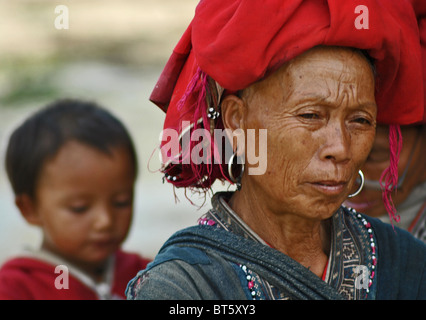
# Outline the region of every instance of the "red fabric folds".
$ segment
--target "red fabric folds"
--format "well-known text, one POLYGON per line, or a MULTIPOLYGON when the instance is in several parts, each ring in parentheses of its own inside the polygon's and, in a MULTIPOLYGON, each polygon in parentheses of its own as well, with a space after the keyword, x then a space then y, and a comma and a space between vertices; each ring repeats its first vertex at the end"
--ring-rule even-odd
POLYGON ((264 1, 218 0, 204 0, 198 5, 194 19, 175 49, 151 97, 152 101, 166 110, 170 109, 170 116, 174 116, 174 95, 182 95, 189 81, 195 73, 198 66, 223 87, 229 90, 238 90, 243 89, 279 68, 283 64, 296 56, 317 45, 346 46, 365 49, 376 62, 377 74, 377 102, 379 107, 378 121, 387 124, 410 124, 418 121, 423 115, 423 90, 419 36, 414 10, 408 1, 368 0, 353 0, 349 1, 333 0, 268 0, 264 1), (366 12, 355 13, 356 8, 368 8, 368 29, 356 29, 355 20, 366 12), (186 70, 181 70, 182 62, 186 57, 186 70))
MULTIPOLYGON (((378 107, 377 122, 392 125, 405 125, 421 122, 424 118, 424 102, 422 54, 426 57, 426 48, 421 49, 419 39, 426 43, 426 30, 419 37, 419 24, 423 31, 426 26, 424 22, 418 23, 417 19, 424 8, 424 0, 349 0, 264 0, 260 1, 226 0, 202 0, 197 7, 194 18, 174 50, 149 99, 166 112, 164 128, 182 132, 182 121, 189 121, 196 128, 209 128, 210 122, 204 118, 201 122, 197 123, 200 112, 199 95, 208 92, 195 84, 196 91, 188 92, 188 86, 200 70, 226 90, 238 91, 274 72, 285 63, 313 47, 320 45, 353 47, 365 50, 374 60, 376 71, 376 99, 378 107)), ((204 181, 201 185, 207 188, 217 179, 228 179, 225 168, 212 163, 194 172, 194 166, 173 165, 163 171, 177 177, 169 181, 180 187, 201 186, 194 182, 194 176, 203 176, 204 181)), ((211 156, 218 152, 212 142, 211 156)), ((214 127, 223 126, 219 117, 214 127)), ((165 161, 172 159, 166 155, 165 161)))

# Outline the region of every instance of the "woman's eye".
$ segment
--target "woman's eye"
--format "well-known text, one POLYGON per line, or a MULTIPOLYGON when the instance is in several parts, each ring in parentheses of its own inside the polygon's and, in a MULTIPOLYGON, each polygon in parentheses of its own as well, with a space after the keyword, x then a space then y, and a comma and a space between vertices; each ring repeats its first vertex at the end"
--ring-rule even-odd
POLYGON ((365 125, 370 125, 372 124, 371 121, 365 118, 361 117, 357 118, 354 121, 354 122, 365 125))
POLYGON ((299 116, 305 119, 319 119, 319 115, 314 113, 303 113, 305 114, 300 114, 299 116))

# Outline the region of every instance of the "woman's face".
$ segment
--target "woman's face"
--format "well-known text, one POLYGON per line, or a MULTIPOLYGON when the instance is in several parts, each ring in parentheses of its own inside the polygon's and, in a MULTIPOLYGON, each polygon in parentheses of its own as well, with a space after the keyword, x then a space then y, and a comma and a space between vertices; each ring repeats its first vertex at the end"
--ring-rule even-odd
POLYGON ((337 210, 353 189, 359 170, 369 154, 375 135, 375 122, 377 107, 375 101, 373 72, 367 60, 359 53, 350 49, 326 47, 317 47, 292 60, 266 79, 253 85, 244 91, 241 99, 244 106, 240 123, 245 129, 267 129, 267 169, 265 174, 257 176, 245 174, 242 180, 242 188, 251 188, 256 196, 262 198, 272 212, 288 213, 320 220, 328 218, 337 210))

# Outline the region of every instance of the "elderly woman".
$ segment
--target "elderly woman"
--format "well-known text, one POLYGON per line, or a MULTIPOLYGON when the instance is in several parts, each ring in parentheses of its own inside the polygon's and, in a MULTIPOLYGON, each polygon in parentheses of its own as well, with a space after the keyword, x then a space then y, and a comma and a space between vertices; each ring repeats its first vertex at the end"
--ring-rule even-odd
MULTIPOLYGON (((397 137, 399 125, 418 121, 423 115, 423 88, 418 64, 421 60, 417 24, 412 8, 404 1, 369 0, 357 8, 356 1, 278 0, 263 1, 205 0, 198 5, 194 19, 172 55, 151 97, 167 113, 164 128, 179 131, 180 149, 163 150, 165 179, 177 187, 208 189, 216 179, 235 183, 237 191, 214 194, 212 209, 200 219, 199 225, 179 231, 166 242, 153 262, 129 283, 126 296, 131 299, 406 299, 426 298, 426 246, 406 232, 342 206, 343 200, 359 191, 356 180, 373 144, 376 119, 391 125, 391 133, 397 137), (185 135, 200 128, 211 133, 218 129, 245 133, 247 141, 234 147, 230 159, 220 150, 218 141, 211 141, 210 148, 202 151, 209 161, 195 162, 191 157, 197 145, 192 139, 189 148, 185 135), (267 167, 262 175, 249 174, 254 166, 247 157, 248 148, 259 140, 261 129, 267 129, 267 151, 260 156, 267 157, 267 167), (254 138, 247 133, 256 131, 254 138)), ((390 166, 382 183, 389 185, 397 178, 397 172, 390 166)), ((384 198, 389 210, 393 209, 389 194, 385 193, 384 198)), ((391 150, 398 146, 398 140, 391 139, 391 150)), ((397 162, 397 155, 391 154, 391 166, 397 162)), ((171 141, 166 139, 162 146, 170 146, 171 141)))

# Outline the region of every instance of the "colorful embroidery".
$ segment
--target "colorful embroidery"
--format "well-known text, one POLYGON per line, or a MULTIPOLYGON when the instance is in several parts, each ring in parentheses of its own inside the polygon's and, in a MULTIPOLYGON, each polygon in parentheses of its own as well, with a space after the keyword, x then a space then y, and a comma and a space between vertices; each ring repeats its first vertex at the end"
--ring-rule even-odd
POLYGON ((241 269, 242 269, 246 276, 247 284, 248 289, 250 290, 250 294, 253 300, 256 300, 256 293, 254 279, 245 265, 239 265, 241 269))
MULTIPOLYGON (((370 223, 360 214, 351 208, 342 207, 332 218, 332 240, 329 264, 329 275, 325 281, 339 292, 343 297, 349 300, 366 299, 371 290, 376 271, 377 261, 377 251, 375 237, 370 223), (362 281, 362 287, 358 289, 356 280, 358 275, 356 271, 360 266, 368 268, 369 273, 367 287, 362 281)), ((199 219, 199 224, 217 227, 240 235, 248 239, 259 241, 257 235, 245 225, 244 225, 236 218, 234 213, 229 213, 225 198, 216 196, 213 200, 213 208, 205 215, 199 219)), ((246 273, 247 281, 247 287, 250 291, 253 297, 269 299, 291 299, 288 293, 279 291, 261 277, 256 276, 257 282, 253 278, 255 274, 244 265, 238 265, 246 273)))

